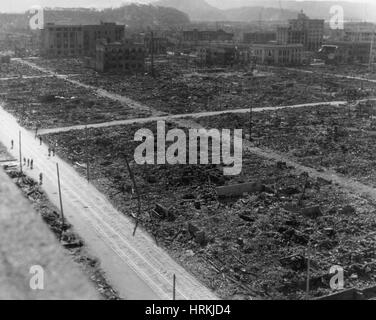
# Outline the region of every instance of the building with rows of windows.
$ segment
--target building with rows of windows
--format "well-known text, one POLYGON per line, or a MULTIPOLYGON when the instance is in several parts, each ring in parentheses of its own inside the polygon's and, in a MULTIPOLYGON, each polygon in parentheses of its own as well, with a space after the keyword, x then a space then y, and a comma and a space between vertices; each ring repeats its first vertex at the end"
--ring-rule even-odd
POLYGON ((94 57, 96 53, 96 44, 98 40, 103 39, 109 42, 116 42, 124 40, 125 26, 112 23, 102 23, 97 25, 63 25, 47 24, 41 32, 41 46, 40 51, 41 55, 48 58, 65 57, 78 57, 89 56, 94 57))
POLYGON ((101 72, 120 73, 127 74, 144 72, 145 66, 145 48, 143 44, 136 44, 129 40, 118 42, 109 43, 105 40, 97 42, 96 49, 95 67, 96 71, 101 72))
POLYGON ((298 65, 302 64, 303 58, 303 44, 288 44, 284 45, 280 44, 254 44, 252 47, 252 54, 256 61, 256 63, 269 65, 290 66, 298 65))
POLYGON ((321 47, 323 43, 324 31, 324 19, 309 19, 302 11, 296 19, 290 19, 288 27, 279 27, 277 30, 277 42, 284 45, 289 44, 303 44, 305 51, 317 52, 321 47))

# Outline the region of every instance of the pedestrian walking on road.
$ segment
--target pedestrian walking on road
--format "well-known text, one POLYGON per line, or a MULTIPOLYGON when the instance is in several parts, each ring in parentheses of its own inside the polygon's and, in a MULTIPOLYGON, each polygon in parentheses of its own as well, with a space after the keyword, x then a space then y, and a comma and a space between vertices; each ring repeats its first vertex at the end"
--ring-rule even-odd
POLYGON ((48 157, 52 156, 51 155, 51 148, 49 146, 48 151, 48 157))
POLYGON ((23 160, 25 166, 26 164, 26 158, 24 156, 23 160))
POLYGON ((11 150, 15 149, 14 148, 14 140, 11 140, 11 150))
POLYGON ((33 159, 31 159, 30 164, 30 169, 33 170, 33 159))
POLYGON ((43 183, 43 173, 40 173, 39 178, 39 185, 42 185, 43 183))
POLYGON ((40 136, 39 135, 40 145, 42 145, 42 137, 40 136))
POLYGON ((27 166, 29 169, 30 165, 30 159, 27 159, 27 166))
POLYGON ((55 157, 56 153, 55 148, 52 148, 53 157, 55 157))

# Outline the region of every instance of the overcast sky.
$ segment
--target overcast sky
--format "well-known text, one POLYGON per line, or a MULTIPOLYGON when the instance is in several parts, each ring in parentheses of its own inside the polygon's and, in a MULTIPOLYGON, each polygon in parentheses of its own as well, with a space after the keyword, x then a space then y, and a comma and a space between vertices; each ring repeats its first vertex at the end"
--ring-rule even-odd
MULTIPOLYGON (((52 7, 56 6, 61 7, 103 7, 119 6, 123 3, 133 2, 144 3, 153 2, 153 0, 140 0, 136 1, 126 0, 0 0, 0 12, 16 12, 25 11, 30 8, 34 5, 40 5, 44 7, 52 7)), ((371 3, 376 1, 374 0, 348 0, 346 1, 360 3, 368 2, 371 3)), ((321 0, 312 0, 315 1, 323 1, 321 0)), ((210 3, 210 0, 206 1, 210 3)))

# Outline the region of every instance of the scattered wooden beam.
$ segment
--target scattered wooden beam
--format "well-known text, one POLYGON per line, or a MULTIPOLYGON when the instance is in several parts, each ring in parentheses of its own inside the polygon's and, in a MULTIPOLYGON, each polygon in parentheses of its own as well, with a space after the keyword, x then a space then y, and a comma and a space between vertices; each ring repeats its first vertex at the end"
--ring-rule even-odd
POLYGON ((222 198, 225 197, 234 197, 241 196, 245 193, 250 193, 263 192, 265 189, 265 185, 262 184, 258 182, 253 182, 255 183, 249 183, 237 184, 225 186, 217 187, 216 189, 218 197, 222 198))

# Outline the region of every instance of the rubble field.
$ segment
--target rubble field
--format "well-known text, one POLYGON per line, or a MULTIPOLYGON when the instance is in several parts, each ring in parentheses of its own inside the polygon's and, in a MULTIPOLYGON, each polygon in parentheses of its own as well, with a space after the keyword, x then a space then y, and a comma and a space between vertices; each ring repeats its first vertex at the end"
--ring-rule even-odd
POLYGON ((25 127, 31 129, 35 129, 37 125, 41 128, 51 128, 76 125, 99 123, 110 121, 142 117, 146 117, 151 114, 143 110, 139 111, 131 108, 120 102, 101 97, 94 91, 75 86, 63 80, 55 78, 42 78, 40 79, 21 79, 5 81, 0 81, 0 97, 1 105, 18 119, 20 124, 25 127))
POLYGON ((39 76, 44 75, 44 73, 40 71, 34 69, 28 66, 15 61, 10 62, 12 63, 6 64, 0 64, 0 78, 9 78, 27 76, 39 76))
MULTIPOLYGON (((312 298, 322 296, 331 292, 329 282, 332 276, 328 273, 333 264, 344 267, 346 287, 366 287, 374 283, 376 278, 376 257, 374 248, 376 220, 374 204, 367 200, 341 190, 327 181, 314 179, 304 174, 298 176, 292 168, 281 162, 275 163, 247 153, 243 154, 243 172, 238 176, 223 176, 223 167, 212 165, 137 165, 133 160, 134 148, 141 143, 133 141, 134 133, 140 128, 136 125, 89 130, 88 149, 92 181, 123 214, 138 216, 137 194, 133 190, 139 190, 141 201, 140 223, 155 239, 158 245, 162 246, 181 264, 222 298, 237 299, 305 299, 307 256, 308 251, 312 269, 310 281, 312 298), (219 198, 216 187, 252 182, 252 190, 235 198, 219 198), (137 187, 135 188, 126 165, 125 156, 129 159, 131 171, 134 175, 137 187)), ((83 130, 45 136, 50 144, 58 144, 58 154, 74 165, 81 174, 85 175, 86 149, 86 139, 83 130)), ((150 123, 142 126, 156 131, 156 123, 150 123)), ((167 130, 175 127, 169 124, 167 130)))
POLYGON ((81 59, 75 58, 43 59, 45 58, 36 57, 34 58, 25 58, 24 60, 34 63, 43 68, 50 70, 55 73, 59 74, 70 75, 84 74, 86 75, 95 74, 96 72, 92 69, 85 67, 84 63, 81 59))
POLYGON ((304 74, 300 72, 277 69, 271 74, 256 72, 253 76, 252 72, 230 68, 215 72, 209 69, 205 70, 172 62, 158 65, 156 69, 157 77, 153 78, 150 74, 140 75, 120 75, 100 74, 85 68, 82 63, 75 59, 71 65, 68 60, 61 61, 40 59, 32 62, 55 71, 59 70, 65 73, 71 72, 75 74, 74 79, 89 85, 95 86, 131 98, 157 110, 172 114, 176 114, 233 109, 267 107, 348 99, 348 90, 354 90, 356 97, 361 98, 371 96, 374 92, 374 88, 368 83, 363 83, 351 80, 325 76, 318 74, 304 74))
MULTIPOLYGON (((94 257, 88 253, 83 241, 75 232, 72 226, 65 221, 64 226, 65 231, 62 237, 61 244, 84 273, 93 283, 95 287, 103 299, 112 300, 116 300, 120 299, 117 293, 108 283, 104 273, 100 267, 100 262, 94 257)), ((5 172, 11 177, 14 182, 19 188, 23 194, 30 202, 35 211, 39 214, 55 235, 58 240, 61 234, 62 224, 61 216, 59 210, 50 203, 47 197, 37 183, 24 175, 21 175, 17 170, 17 166, 8 165, 4 165, 5 172)), ((0 160, 9 160, 9 155, 4 146, 0 144, 0 160)))
MULTIPOLYGON (((374 102, 369 102, 345 107, 322 106, 313 108, 309 107, 294 109, 282 109, 271 112, 261 112, 253 113, 252 120, 252 137, 256 145, 282 153, 302 164, 319 170, 328 169, 345 176, 352 178, 376 188, 376 118, 375 120, 376 110, 374 102)), ((209 117, 197 119, 200 124, 208 128, 243 129, 243 133, 249 133, 249 116, 230 114, 214 117, 209 117)))

